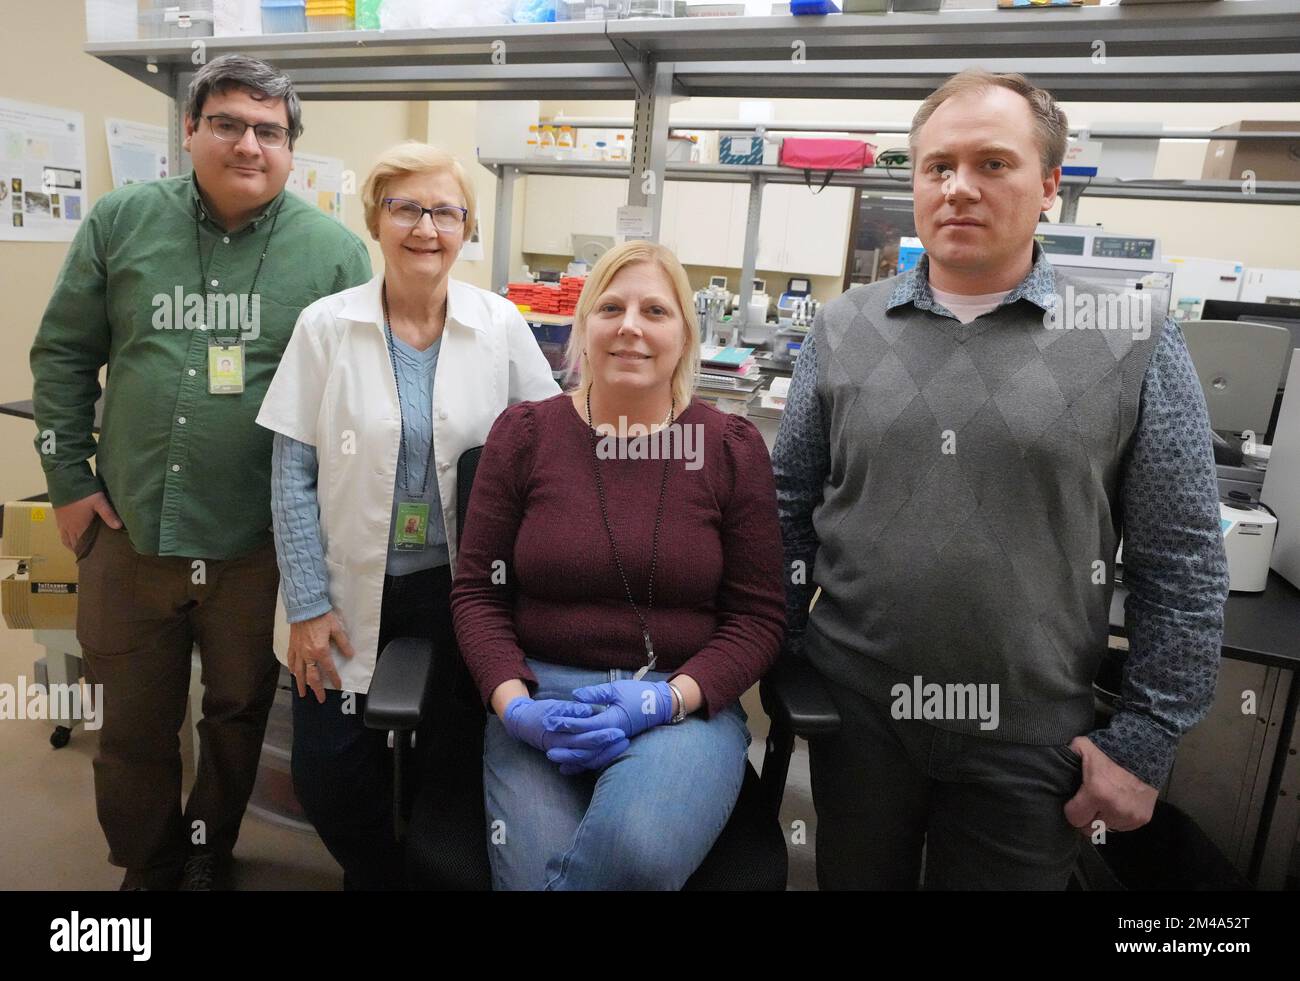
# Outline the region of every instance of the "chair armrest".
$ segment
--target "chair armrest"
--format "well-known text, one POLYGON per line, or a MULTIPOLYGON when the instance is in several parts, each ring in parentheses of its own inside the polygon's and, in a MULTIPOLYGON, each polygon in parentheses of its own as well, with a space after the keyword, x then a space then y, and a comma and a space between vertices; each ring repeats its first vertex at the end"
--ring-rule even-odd
POLYGON ((841 720, 837 709, 827 692, 825 681, 805 658, 794 656, 782 656, 760 682, 761 701, 774 726, 805 738, 834 734, 840 728, 841 720))
POLYGON ((377 663, 366 698, 364 721, 367 728, 383 730, 413 731, 419 724, 424 711, 433 663, 433 644, 427 639, 406 637, 393 639, 385 648, 377 663))

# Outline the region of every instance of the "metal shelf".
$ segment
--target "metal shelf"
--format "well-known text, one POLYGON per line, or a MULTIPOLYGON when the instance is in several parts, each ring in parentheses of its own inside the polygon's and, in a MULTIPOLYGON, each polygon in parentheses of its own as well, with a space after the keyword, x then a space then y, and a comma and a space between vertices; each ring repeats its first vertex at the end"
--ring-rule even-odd
MULTIPOLYGON (((1244 193, 1239 182, 1215 181, 1126 180, 1066 176, 1062 178, 1062 191, 1097 197, 1189 201, 1214 201, 1248 204, 1273 204, 1300 205, 1300 182, 1257 182, 1253 194, 1244 193)), ((784 167, 687 164, 668 164, 665 175, 667 180, 740 184, 752 184, 754 177, 761 177, 764 184, 806 184, 802 171, 784 167)), ((505 168, 522 175, 531 174, 628 180, 631 175, 630 164, 622 162, 555 161, 543 159, 498 159, 480 158, 479 163, 500 175, 505 168)), ((882 167, 859 172, 834 174, 829 186, 856 187, 870 192, 911 196, 911 170, 906 168, 892 168, 887 174, 882 167)))
POLYGON ((170 95, 175 89, 171 76, 193 69, 194 42, 203 41, 208 59, 234 50, 271 61, 290 73, 304 98, 338 99, 521 98, 630 98, 645 87, 647 64, 672 65, 675 93, 705 96, 872 98, 921 99, 949 74, 974 61, 996 71, 1024 71, 1062 99, 1098 101, 1292 101, 1300 99, 1300 9, 1295 0, 1226 0, 1212 5, 1197 3, 1011 11, 972 10, 821 17, 688 18, 407 31, 314 33, 87 44, 85 51, 170 95), (1094 42, 1105 41, 1105 63, 1094 63, 1094 42), (504 44, 505 64, 493 64, 497 42, 504 44), (805 62, 791 61, 797 43, 804 45, 805 62))

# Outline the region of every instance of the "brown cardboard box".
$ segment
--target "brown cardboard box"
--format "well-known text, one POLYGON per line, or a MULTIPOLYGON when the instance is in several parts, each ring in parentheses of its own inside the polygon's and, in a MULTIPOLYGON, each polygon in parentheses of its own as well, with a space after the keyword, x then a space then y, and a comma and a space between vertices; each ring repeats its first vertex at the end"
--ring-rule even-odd
POLYGON ((5 623, 12 629, 76 629, 76 607, 77 569, 74 554, 61 544, 52 506, 41 502, 11 502, 4 505, 4 536, 0 543, 0 555, 20 560, 18 572, 0 581, 0 605, 5 623))
MULTIPOLYGON (((1243 171, 1252 170, 1257 181, 1300 181, 1300 139, 1287 141, 1247 141, 1225 140, 1211 141, 1207 148, 1201 179, 1228 181, 1242 180, 1243 171)), ((1217 128, 1221 131, 1300 132, 1300 121, 1243 121, 1217 128)))

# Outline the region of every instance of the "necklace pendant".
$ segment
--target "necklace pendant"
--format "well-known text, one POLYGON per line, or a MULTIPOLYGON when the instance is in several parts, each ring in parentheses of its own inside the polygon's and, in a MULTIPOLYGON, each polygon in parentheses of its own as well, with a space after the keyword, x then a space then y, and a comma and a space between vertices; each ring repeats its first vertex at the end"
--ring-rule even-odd
POLYGON ((643 630, 643 640, 647 656, 647 663, 634 674, 633 680, 642 680, 647 673, 655 668, 656 658, 651 638, 647 630, 643 630))

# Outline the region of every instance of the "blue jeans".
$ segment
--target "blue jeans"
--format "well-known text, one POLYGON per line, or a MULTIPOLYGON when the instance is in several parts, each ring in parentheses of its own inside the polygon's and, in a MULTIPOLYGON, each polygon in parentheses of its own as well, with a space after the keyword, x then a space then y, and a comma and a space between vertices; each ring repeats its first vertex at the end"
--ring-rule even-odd
MULTIPOLYGON (((632 739, 630 747, 602 772, 565 776, 538 750, 511 737, 494 714, 489 714, 484 739, 484 786, 489 855, 495 890, 678 890, 701 864, 729 819, 743 782, 750 737, 745 714, 737 702, 707 721, 699 712, 677 725, 660 725, 632 739)), ((587 669, 527 660, 540 685, 534 697, 570 700, 573 689, 632 677, 634 671, 587 669)), ((669 673, 649 672, 646 681, 666 681, 669 673)))

